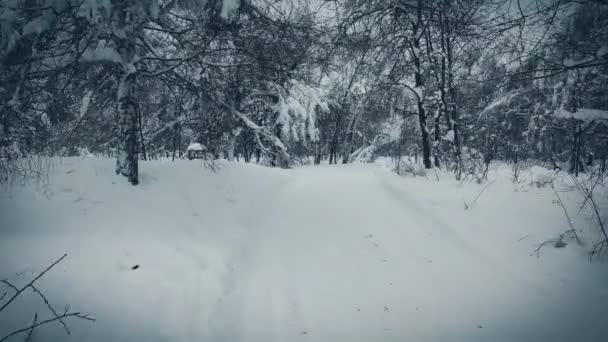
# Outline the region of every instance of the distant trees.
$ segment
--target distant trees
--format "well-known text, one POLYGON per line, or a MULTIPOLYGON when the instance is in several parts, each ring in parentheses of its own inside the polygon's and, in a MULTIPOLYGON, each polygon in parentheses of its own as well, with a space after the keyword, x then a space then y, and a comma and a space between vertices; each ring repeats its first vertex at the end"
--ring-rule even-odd
MULTIPOLYGON (((467 168, 463 163, 477 161, 487 163, 496 158, 515 162, 532 158, 541 161, 569 161, 571 172, 579 172, 591 155, 605 155, 606 103, 607 44, 604 31, 607 4, 597 1, 556 1, 532 4, 516 1, 509 4, 484 0, 470 1, 407 2, 396 1, 348 1, 344 3, 343 36, 368 36, 374 42, 366 60, 374 74, 360 74, 361 78, 368 80, 372 88, 403 88, 404 107, 380 109, 387 111, 402 110, 406 119, 414 112, 417 117, 418 148, 410 149, 411 140, 404 136, 401 151, 420 151, 424 168, 445 166, 454 170, 458 179, 467 168)), ((402 132, 411 131, 412 127, 403 127, 402 132)))
POLYGON ((553 2, 529 14, 525 11, 515 16, 525 29, 543 33, 527 40, 519 28, 512 42, 499 40, 490 51, 481 55, 474 66, 477 70, 472 72, 470 79, 476 79, 476 84, 468 83, 469 92, 479 94, 468 99, 466 106, 479 115, 468 120, 468 124, 473 127, 481 126, 484 134, 471 137, 471 144, 495 158, 510 160, 534 159, 544 162, 564 162, 570 165, 564 168, 576 174, 585 167, 589 155, 605 156, 608 127, 608 107, 605 99, 607 94, 608 56, 603 51, 608 44, 606 36, 601 27, 607 24, 605 15, 608 10, 608 5, 597 1, 575 2, 553 2), (491 151, 484 151, 491 145, 491 151))
POLYGON ((282 7, 261 1, 210 0, 206 1, 170 1, 148 0, 111 1, 34 0, 22 2, 5 0, 0 3, 3 12, 1 44, 3 48, 1 77, 4 85, 1 90, 3 145, 17 144, 22 153, 40 152, 40 146, 49 145, 49 153, 69 153, 73 145, 117 156, 116 172, 125 176, 133 184, 138 184, 138 158, 170 150, 173 155, 191 140, 203 140, 217 157, 246 153, 248 161, 252 153, 263 154, 278 166, 287 167, 291 164, 290 149, 318 140, 315 112, 327 110, 327 101, 318 85, 318 75, 311 61, 319 54, 316 43, 317 35, 312 9, 304 2, 282 7))
POLYGON ((420 139, 418 145, 425 168, 439 167, 442 159, 448 161, 457 169, 459 163, 460 149, 459 123, 457 105, 457 68, 462 66, 454 50, 456 45, 461 49, 468 49, 473 40, 471 36, 479 20, 481 1, 470 1, 458 2, 445 0, 431 3, 420 1, 414 2, 392 1, 347 2, 345 6, 345 18, 342 23, 344 35, 368 36, 372 44, 366 62, 375 65, 371 68, 377 73, 372 77, 374 86, 401 89, 405 98, 405 107, 400 108, 404 117, 409 117, 410 113, 415 113, 417 117, 418 132, 420 139))

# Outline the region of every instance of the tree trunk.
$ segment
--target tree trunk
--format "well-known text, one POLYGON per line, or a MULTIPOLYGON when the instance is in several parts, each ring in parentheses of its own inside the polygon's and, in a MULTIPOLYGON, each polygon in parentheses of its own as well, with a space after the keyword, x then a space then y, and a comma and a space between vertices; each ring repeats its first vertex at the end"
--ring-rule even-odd
POLYGON ((350 156, 354 151, 354 137, 355 139, 354 133, 358 124, 359 118, 359 113, 360 112, 356 111, 350 121, 347 127, 343 149, 343 164, 346 164, 351 161, 349 160, 350 156))
POLYGON ((439 122, 440 116, 435 114, 434 123, 434 166, 438 168, 440 167, 439 155, 441 139, 441 131, 439 122))
POLYGON ((422 149, 423 153, 423 163, 426 170, 431 168, 430 152, 430 148, 427 128, 426 123, 426 117, 425 110, 421 101, 419 101, 417 105, 418 111, 419 120, 420 124, 422 149))
POLYGON ((228 145, 226 151, 227 156, 227 160, 232 161, 234 161, 236 155, 235 151, 236 147, 236 142, 237 136, 233 134, 230 134, 229 139, 228 145))
POLYGON ((142 155, 143 160, 148 160, 145 144, 144 133, 143 135, 142 118, 141 113, 139 109, 139 106, 136 107, 138 126, 139 136, 141 149, 142 155))
POLYGON ((137 116, 134 92, 135 74, 126 73, 122 77, 118 89, 118 109, 119 131, 119 139, 116 169, 116 173, 125 176, 132 185, 138 185, 138 164, 137 147, 138 143, 137 134, 137 116))
POLYGON ((175 159, 177 147, 177 132, 178 132, 175 126, 175 124, 173 128, 172 147, 172 161, 176 160, 175 159))
MULTIPOLYGON (((445 103, 446 107, 446 118, 448 121, 448 129, 453 132, 453 138, 452 145, 453 151, 457 164, 457 179, 460 179, 461 159, 461 155, 460 136, 458 115, 456 105, 456 92, 454 87, 453 44, 451 40, 451 29, 449 20, 446 18, 442 23, 441 35, 442 37, 442 52, 445 48, 445 60, 442 55, 443 63, 447 62, 447 70, 445 70, 445 76, 447 79, 447 91, 448 99, 445 103)), ((446 8, 451 7, 451 0, 446 0, 446 8)))
POLYGON ((423 95, 421 91, 423 85, 421 65, 419 54, 420 48, 420 43, 418 35, 418 31, 423 25, 422 11, 423 5, 423 0, 418 0, 417 5, 417 21, 413 26, 413 36, 417 37, 413 43, 412 53, 415 69, 414 73, 416 90, 418 115, 421 133, 421 139, 423 154, 423 164, 426 169, 430 169, 432 166, 430 158, 430 149, 426 119, 426 115, 423 103, 423 95))
POLYGON ((134 19, 129 9, 132 4, 126 1, 120 4, 120 9, 115 9, 119 14, 119 19, 124 30, 123 36, 117 38, 118 49, 122 62, 122 68, 117 92, 119 135, 117 153, 116 173, 125 176, 131 184, 138 185, 138 141, 137 134, 138 130, 137 101, 135 92, 136 76, 136 71, 134 64, 136 45, 136 36, 135 27, 132 21, 134 19))
POLYGON ((335 128, 331 143, 330 152, 329 164, 337 164, 338 144, 338 140, 340 127, 343 113, 340 111, 337 116, 335 124, 335 128))
POLYGON ((581 132, 580 123, 573 121, 573 133, 572 152, 570 160, 570 173, 574 173, 577 178, 581 169, 580 156, 580 134, 581 132))

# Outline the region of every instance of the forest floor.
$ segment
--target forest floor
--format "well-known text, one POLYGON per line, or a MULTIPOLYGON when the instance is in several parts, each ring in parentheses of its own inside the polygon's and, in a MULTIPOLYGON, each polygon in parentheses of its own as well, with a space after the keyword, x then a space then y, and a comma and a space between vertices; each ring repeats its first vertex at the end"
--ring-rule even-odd
MULTIPOLYGON (((583 241, 582 247, 569 239, 564 249, 548 244, 536 255, 536 246, 570 228, 551 187, 537 188, 523 174, 521 183, 513 183, 506 168, 492 170, 488 184, 458 183, 449 174, 429 174, 429 178, 397 176, 380 163, 339 166, 311 166, 282 170, 241 163, 222 162, 216 173, 203 168, 200 161, 154 161, 141 163, 141 184, 135 188, 113 173, 114 160, 98 158, 69 158, 55 161, 47 183, 11 187, 0 192, 0 278, 24 285, 65 252, 69 255, 35 284, 60 311, 69 303, 71 309, 91 313, 97 321, 66 320, 73 333, 69 338, 59 323, 35 330, 32 341, 485 341, 608 341, 608 268, 605 262, 590 262, 587 253, 597 233, 588 212, 578 210, 578 196, 573 190, 559 193, 583 241)), ((29 290, 0 314, 0 336, 31 323, 34 312, 45 318, 51 314, 37 296, 29 290)))

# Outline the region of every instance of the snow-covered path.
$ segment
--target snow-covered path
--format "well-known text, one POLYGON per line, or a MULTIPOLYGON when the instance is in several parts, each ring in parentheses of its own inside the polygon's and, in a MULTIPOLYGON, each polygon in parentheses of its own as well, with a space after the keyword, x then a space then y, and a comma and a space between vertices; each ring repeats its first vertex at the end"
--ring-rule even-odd
MULTIPOLYGON (((608 274, 604 264, 588 263, 583 248, 547 249, 540 259, 530 255, 536 244, 564 230, 559 208, 551 204, 551 193, 497 182, 472 209, 464 210, 463 201, 470 203, 481 188, 476 185, 461 186, 451 182, 399 177, 375 165, 304 167, 288 171, 228 163, 215 175, 188 162, 145 164, 140 188, 115 182, 111 160, 67 160, 61 164, 45 196, 24 189, 0 198, 0 279, 27 269, 35 270, 66 251, 71 258, 56 272, 42 279, 40 285, 56 303, 67 303, 98 316, 94 325, 74 321, 74 336, 67 340, 90 341, 561 341, 598 341, 608 334, 604 318, 608 316, 608 274), (129 270, 134 263, 142 266, 136 271, 129 270)), ((0 335, 12 326, 27 324, 33 310, 43 310, 32 296, 9 317, 0 315, 0 335)), ((44 330, 57 340, 67 338, 60 328, 44 330)), ((15 281, 26 281, 31 271, 15 281)))
POLYGON ((557 325, 559 321, 597 319, 582 311, 579 317, 571 316, 577 309, 577 304, 565 306, 564 298, 573 294, 570 289, 533 277, 534 266, 524 270, 511 266, 507 255, 492 257, 491 246, 477 246, 458 232, 467 229, 465 220, 449 222, 441 218, 442 207, 425 208, 420 198, 397 184, 399 178, 369 167, 311 168, 295 170, 284 187, 279 190, 254 226, 259 228, 251 239, 246 253, 235 271, 238 282, 233 317, 227 316, 228 321, 236 322, 226 340, 259 341, 399 341, 408 336, 418 341, 459 340, 466 341, 550 339, 554 341, 569 340, 581 332, 557 325))

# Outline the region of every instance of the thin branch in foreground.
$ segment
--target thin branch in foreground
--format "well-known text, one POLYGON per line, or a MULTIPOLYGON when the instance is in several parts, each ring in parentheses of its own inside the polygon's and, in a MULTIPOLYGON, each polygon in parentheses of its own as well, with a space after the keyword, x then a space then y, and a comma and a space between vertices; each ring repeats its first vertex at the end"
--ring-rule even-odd
POLYGON ((89 314, 85 314, 78 312, 65 312, 65 313, 57 317, 50 318, 46 320, 36 323, 24 328, 15 331, 10 333, 4 337, 0 338, 0 342, 4 342, 9 338, 18 334, 28 331, 32 330, 40 326, 69 317, 73 317, 85 320, 91 321, 95 321, 95 318, 88 315, 89 314))
POLYGON ((551 182, 551 187, 553 191, 557 198, 558 202, 560 205, 567 219, 569 225, 571 229, 569 230, 573 233, 577 243, 581 244, 581 240, 579 238, 577 233, 576 232, 570 217, 566 208, 561 198, 556 190, 555 190, 553 182, 551 182))
MULTIPOLYGON (((27 342, 31 339, 34 329, 39 326, 57 321, 61 324, 68 335, 71 335, 70 331, 64 320, 67 317, 73 317, 95 322, 95 319, 87 314, 83 314, 79 312, 69 312, 69 307, 67 306, 61 315, 54 309, 47 298, 34 284, 39 279, 46 273, 65 258, 68 254, 64 254, 61 258, 58 259, 27 284, 21 288, 19 288, 6 279, 0 280, 0 283, 4 284, 14 291, 15 293, 7 302, 2 305, 0 312, 6 308, 12 301, 24 292, 27 288, 31 288, 33 292, 37 294, 43 301, 53 315, 53 317, 40 322, 38 320, 38 312, 35 313, 33 322, 30 326, 12 332, 0 339, 1 342, 11 337, 21 333, 28 332, 26 340, 27 342)), ((2 297, 3 299, 6 295, 6 291, 2 297)))
POLYGON ((604 240, 601 241, 595 244, 593 248, 589 254, 590 259, 593 259, 597 254, 598 258, 600 256, 602 256, 604 250, 607 249, 608 249, 608 241, 604 240))
POLYGON ((31 338, 37 322, 38 316, 37 311, 34 316, 33 322, 33 326, 29 331, 25 341, 27 342, 31 341, 31 338))
MULTIPOLYGON (((33 285, 29 285, 29 286, 33 291, 39 295, 54 316, 54 317, 58 317, 59 316, 48 300, 45 295, 32 284, 33 285)), ((0 280, 0 283, 3 283, 15 291, 18 292, 19 290, 15 285, 8 281, 9 280, 3 279, 5 280, 0 280)), ((65 330, 68 335, 71 335, 66 323, 61 319, 59 321, 63 326, 65 330)))
POLYGON ((48 300, 42 292, 40 291, 32 284, 30 286, 34 292, 38 294, 42 299, 49 309, 54 316, 54 317, 58 318, 58 321, 63 325, 64 329, 68 335, 71 335, 70 331, 68 328, 67 324, 60 318, 58 314, 55 310, 51 305, 48 300))
POLYGON ((571 176, 577 187, 585 196, 586 199, 587 197, 590 203, 594 213, 600 229, 604 237, 604 239, 608 244, 608 232, 607 232, 603 222, 599 207, 593 197, 593 187, 591 190, 580 182, 575 176, 571 176))
POLYGON ((15 285, 11 283, 8 280, 4 279, 2 280, 0 280, 0 283, 3 283, 15 291, 19 291, 19 290, 15 285))
POLYGON ((16 291, 16 292, 5 304, 0 307, 0 312, 2 311, 15 299, 25 290, 29 287, 31 286, 46 273, 52 268, 60 262, 66 257, 67 257, 67 254, 64 254, 63 256, 54 262, 37 276, 29 283, 20 289, 16 291))
MULTIPOLYGON (((602 181, 602 177, 599 175, 598 175, 595 182, 591 188, 589 189, 588 194, 586 194, 582 204, 580 205, 578 213, 579 212, 580 213, 584 208, 587 204, 588 201, 593 193, 593 192, 598 184, 602 181)), ((592 174, 591 174, 590 178, 594 175, 592 174)))
POLYGON ((551 240, 547 240, 538 245, 536 249, 534 251, 538 259, 540 256, 540 251, 542 248, 543 247, 548 244, 554 244, 558 242, 560 240, 554 239, 549 239, 551 240))

